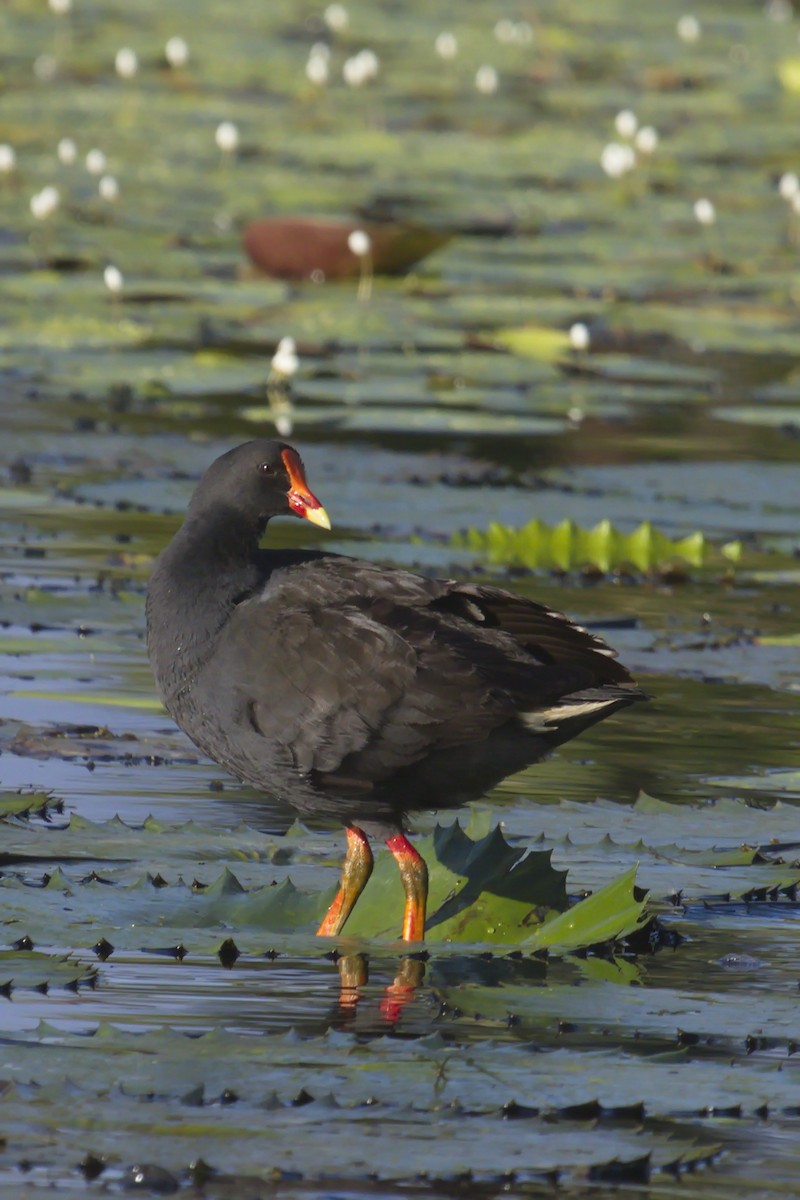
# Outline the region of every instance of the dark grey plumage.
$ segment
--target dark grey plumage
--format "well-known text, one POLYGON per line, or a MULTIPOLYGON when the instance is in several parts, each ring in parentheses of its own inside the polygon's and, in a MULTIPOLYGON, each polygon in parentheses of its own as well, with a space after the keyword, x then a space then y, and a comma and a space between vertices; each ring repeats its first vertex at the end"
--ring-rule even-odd
POLYGON ((242 780, 277 796, 302 813, 328 815, 384 835, 402 827, 407 811, 461 805, 612 712, 645 697, 603 641, 547 607, 497 588, 431 579, 349 558, 316 552, 261 550, 258 544, 269 517, 291 511, 286 497, 292 483, 284 468, 285 444, 254 440, 218 459, 199 483, 184 525, 157 561, 147 597, 148 649, 158 685, 167 710, 200 748, 242 780))

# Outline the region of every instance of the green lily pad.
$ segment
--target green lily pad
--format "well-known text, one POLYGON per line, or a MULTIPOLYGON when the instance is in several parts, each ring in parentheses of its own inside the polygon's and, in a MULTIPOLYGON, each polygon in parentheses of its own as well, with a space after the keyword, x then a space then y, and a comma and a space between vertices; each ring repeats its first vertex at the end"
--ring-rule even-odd
POLYGON ((6 817, 24 814, 37 813, 46 810, 51 801, 51 797, 47 793, 23 792, 0 792, 0 820, 6 817))
MULTIPOLYGON (((85 946, 103 937, 118 947, 133 949, 152 945, 154 936, 195 953, 214 953, 224 929, 246 934, 313 934, 336 889, 312 890, 294 885, 293 879, 315 874, 303 865, 312 862, 320 847, 304 858, 296 839, 283 843, 243 827, 222 838, 191 823, 168 830, 153 820, 137 830, 117 820, 97 825, 74 817, 68 826, 8 829, 5 843, 15 862, 49 863, 46 888, 30 888, 12 875, 1 881, 5 912, 33 938, 85 946), (189 886, 184 878, 164 875, 182 859, 230 860, 209 884, 189 886), (61 903, 62 892, 70 897, 65 916, 61 903), (139 865, 149 859, 147 875, 139 865), (170 847, 165 861, 166 838, 170 847)), ((626 937, 646 919, 644 899, 634 900, 630 871, 619 884, 571 908, 566 923, 556 916, 568 909, 564 872, 550 866, 550 852, 532 852, 509 846, 497 827, 475 841, 455 823, 421 840, 418 847, 430 866, 430 909, 426 938, 432 944, 452 942, 545 945, 565 950, 626 937)), ((404 900, 399 874, 390 854, 380 855, 363 902, 357 906, 347 926, 347 937, 397 939, 404 900)))
MULTIPOLYGON (((473 529, 452 538, 453 545, 488 555, 489 561, 506 564, 521 563, 531 568, 554 567, 565 571, 589 565, 605 571, 627 564, 645 572, 679 560, 696 567, 704 566, 712 555, 703 533, 696 532, 676 540, 670 539, 646 521, 630 533, 623 533, 606 520, 589 529, 582 529, 569 520, 551 527, 536 518, 519 530, 492 523, 485 532, 473 529)), ((739 543, 727 543, 718 553, 731 561, 738 561, 741 556, 739 543)))
POLYGON ((76 987, 81 983, 90 982, 96 974, 95 969, 82 963, 70 960, 67 956, 56 956, 32 950, 0 950, 0 990, 34 989, 41 990, 51 987, 76 987))
POLYGON ((713 414, 717 419, 747 425, 759 425, 782 428, 796 427, 800 426, 800 407, 788 405, 777 406, 765 404, 756 408, 748 407, 720 407, 713 410, 713 414))

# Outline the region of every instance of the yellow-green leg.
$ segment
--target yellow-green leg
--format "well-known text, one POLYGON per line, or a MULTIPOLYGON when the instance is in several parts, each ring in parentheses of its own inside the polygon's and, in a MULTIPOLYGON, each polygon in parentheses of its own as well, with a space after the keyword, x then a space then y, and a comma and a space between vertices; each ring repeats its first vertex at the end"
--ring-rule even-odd
POLYGON ((424 860, 403 834, 397 834, 386 840, 386 844, 398 864, 406 898, 403 923, 402 938, 407 941, 424 941, 424 935, 428 889, 428 871, 424 860))
POLYGON ((372 873, 373 865, 373 856, 365 833, 356 826, 348 826, 346 830, 347 840, 347 850, 342 872, 339 890, 317 932, 318 936, 334 936, 340 933, 372 873))

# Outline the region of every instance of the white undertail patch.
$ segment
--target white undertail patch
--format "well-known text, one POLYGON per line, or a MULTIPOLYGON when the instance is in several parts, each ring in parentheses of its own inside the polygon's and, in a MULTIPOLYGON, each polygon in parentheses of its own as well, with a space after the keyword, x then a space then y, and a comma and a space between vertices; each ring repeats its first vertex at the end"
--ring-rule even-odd
POLYGON ((524 727, 531 731, 543 731, 549 728, 557 727, 563 723, 592 714, 608 707, 613 707, 619 703, 618 699, 566 702, 549 708, 519 713, 519 720, 524 727))

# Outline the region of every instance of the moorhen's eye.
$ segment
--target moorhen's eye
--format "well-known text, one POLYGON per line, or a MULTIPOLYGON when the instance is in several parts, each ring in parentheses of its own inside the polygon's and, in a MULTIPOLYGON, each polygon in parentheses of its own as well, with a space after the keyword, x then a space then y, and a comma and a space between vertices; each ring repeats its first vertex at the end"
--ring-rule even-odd
POLYGON ((275 474, 275 467, 271 464, 267 462, 263 462, 259 464, 259 470, 262 475, 267 476, 271 476, 275 474))

